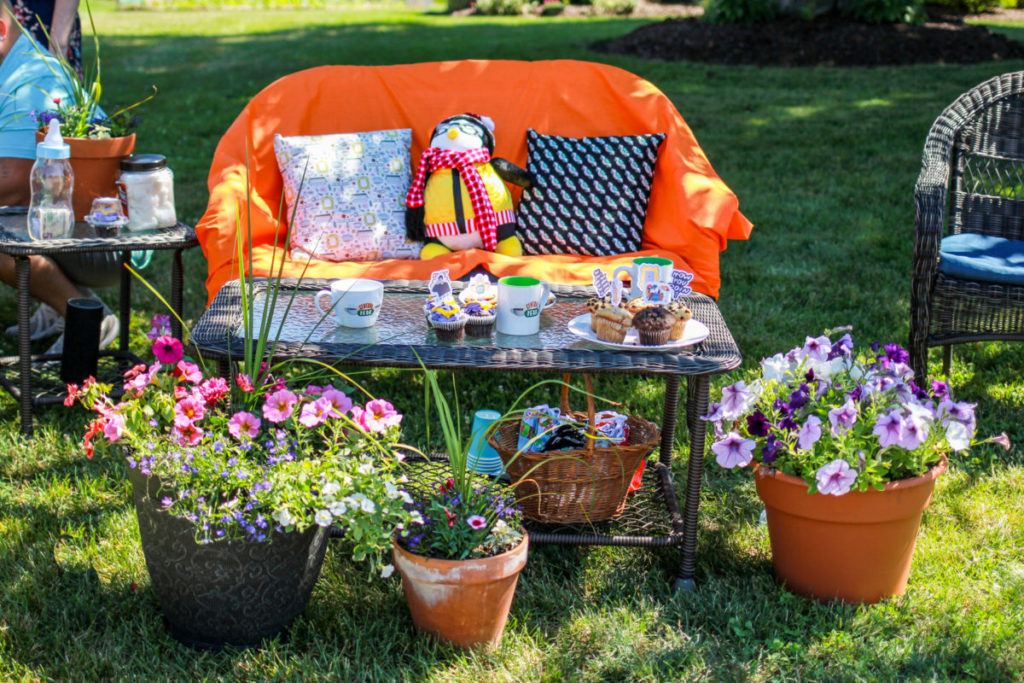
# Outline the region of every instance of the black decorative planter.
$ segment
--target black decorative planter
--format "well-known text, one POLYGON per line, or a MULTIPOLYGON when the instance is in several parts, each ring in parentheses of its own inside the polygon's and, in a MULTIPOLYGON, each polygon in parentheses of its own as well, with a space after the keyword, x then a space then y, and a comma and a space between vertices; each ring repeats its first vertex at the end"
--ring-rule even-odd
POLYGON ((185 520, 173 517, 159 508, 159 481, 130 468, 128 477, 132 483, 142 546, 152 584, 172 636, 190 646, 206 649, 218 649, 228 645, 244 648, 258 646, 263 639, 272 637, 286 627, 304 610, 323 563, 328 537, 327 529, 314 527, 300 533, 274 533, 269 542, 216 542, 204 545, 196 543, 194 526, 185 520))

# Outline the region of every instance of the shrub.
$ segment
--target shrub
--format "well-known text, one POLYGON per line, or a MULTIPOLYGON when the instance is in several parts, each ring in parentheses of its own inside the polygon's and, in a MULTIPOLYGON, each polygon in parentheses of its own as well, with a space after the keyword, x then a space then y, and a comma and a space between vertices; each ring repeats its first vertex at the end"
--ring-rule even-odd
POLYGON ((463 10, 469 8, 471 4, 471 0, 447 0, 447 12, 453 12, 463 10))
MULTIPOLYGON (((843 14, 852 19, 869 23, 921 23, 925 17, 923 0, 851 0, 846 4, 843 14)), ((975 0, 965 0, 969 2, 975 0)))
POLYGON ((526 4, 525 0, 476 0, 474 7, 477 13, 487 15, 522 15, 526 4))
POLYGON ((632 14, 635 8, 636 4, 635 0, 592 0, 592 5, 596 13, 603 15, 615 15, 622 16, 632 14))
POLYGON ((983 12, 990 8, 1001 5, 1005 7, 1013 8, 1018 6, 1018 0, 929 0, 930 3, 957 11, 975 14, 983 12))
POLYGON ((767 22, 779 16, 780 10, 777 0, 705 0, 703 20, 718 24, 767 22))

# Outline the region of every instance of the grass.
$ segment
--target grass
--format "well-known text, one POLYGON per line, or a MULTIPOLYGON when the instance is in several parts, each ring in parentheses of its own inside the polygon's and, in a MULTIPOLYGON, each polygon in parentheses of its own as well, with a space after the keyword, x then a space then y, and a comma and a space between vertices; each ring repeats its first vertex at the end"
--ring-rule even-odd
MULTIPOLYGON (((673 551, 537 547, 522 577, 503 646, 491 655, 465 655, 415 635, 397 580, 371 582, 334 547, 308 607, 287 636, 256 652, 199 653, 180 646, 165 633, 146 572, 127 486, 118 463, 85 460, 77 443, 86 416, 57 407, 41 411, 34 441, 19 438, 17 404, 4 396, 0 411, 0 678, 18 680, 177 679, 314 680, 1020 680, 1024 675, 1024 458, 1018 445, 1008 453, 984 448, 954 458, 924 519, 907 594, 868 608, 817 604, 792 596, 775 584, 758 502, 748 473, 728 473, 710 464, 704 476, 696 592, 673 596, 669 585, 678 561, 673 551)), ((174 171, 180 218, 194 224, 205 209, 205 175, 218 138, 252 95, 273 79, 298 69, 329 63, 377 64, 463 58, 573 58, 607 61, 649 78, 672 98, 756 228, 750 241, 732 243, 722 257, 722 310, 746 358, 744 368, 714 384, 738 379, 763 357, 836 325, 853 324, 858 341, 907 339, 913 220, 912 192, 930 122, 960 93, 994 74, 1024 67, 1020 62, 862 69, 729 67, 651 61, 590 53, 588 43, 627 32, 643 22, 632 19, 453 18, 404 10, 114 12, 112 2, 94 6, 103 47, 105 99, 134 101, 155 83, 161 92, 146 108, 137 150, 165 152, 174 171)), ((977 402, 982 435, 1007 431, 1016 444, 1024 438, 1024 345, 988 343, 956 347, 950 380, 959 399, 977 402)), ((422 379, 413 373, 382 371, 359 377, 406 412, 407 438, 422 443, 422 379)), ((459 375, 463 405, 501 407, 536 377, 468 372, 459 375)), ((626 410, 657 418, 661 401, 658 384, 638 377, 597 380, 599 394, 624 398, 626 410)), ((205 261, 196 249, 186 257, 186 318, 197 320, 205 301, 205 261)), ((160 304, 136 286, 134 348, 144 348, 140 328, 160 304)), ((145 274, 166 292, 170 257, 159 253, 145 274)), ((0 293, 0 315, 14 320, 13 291, 0 293)), ((997 29, 1024 40, 1024 25, 1003 25, 997 29)), ((680 491, 686 464, 682 454, 675 462, 680 491)), ((3 339, 2 351, 14 353, 13 340, 3 339)), ((931 374, 941 372, 936 351, 931 374)))

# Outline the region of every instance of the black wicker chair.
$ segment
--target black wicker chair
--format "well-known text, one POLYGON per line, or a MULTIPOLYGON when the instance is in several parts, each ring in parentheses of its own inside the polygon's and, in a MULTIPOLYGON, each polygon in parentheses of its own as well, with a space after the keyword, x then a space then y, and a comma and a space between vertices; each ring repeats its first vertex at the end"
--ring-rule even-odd
MULTIPOLYGON (((968 233, 1024 241, 1024 72, 1013 72, 990 79, 960 96, 935 120, 925 143, 922 169, 915 188, 916 218, 911 299, 911 327, 909 343, 911 362, 920 383, 926 380, 928 347, 944 346, 944 372, 948 375, 951 358, 951 344, 987 340, 1024 340, 1024 281, 1015 282, 974 272, 970 279, 953 272, 952 259, 939 258, 943 237, 968 233)), ((1015 255, 1018 244, 1004 243, 1015 255)))

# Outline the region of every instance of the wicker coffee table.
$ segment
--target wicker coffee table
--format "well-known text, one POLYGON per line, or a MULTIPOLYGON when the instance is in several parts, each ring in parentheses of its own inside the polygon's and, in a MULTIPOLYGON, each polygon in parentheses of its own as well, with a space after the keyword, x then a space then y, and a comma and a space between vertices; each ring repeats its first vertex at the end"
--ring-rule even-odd
MULTIPOLYGON (((29 323, 32 301, 29 293, 30 255, 61 256, 110 253, 119 254, 122 264, 129 263, 133 251, 156 250, 174 250, 170 302, 175 311, 181 313, 183 281, 182 250, 199 245, 193 228, 181 223, 170 229, 123 233, 112 236, 99 236, 87 223, 76 223, 71 239, 31 240, 26 232, 26 207, 0 208, 0 252, 14 258, 16 267, 19 338, 17 357, 0 358, 0 384, 20 402, 21 432, 30 436, 33 431, 33 407, 63 401, 65 391, 59 377, 59 356, 32 356, 29 335, 29 323)), ((118 378, 129 363, 142 362, 130 352, 128 346, 132 275, 123 267, 120 278, 119 314, 120 322, 119 348, 101 351, 99 378, 109 381, 118 378)), ((181 338, 181 323, 172 315, 172 333, 181 338)))
MULTIPOLYGON (((523 337, 494 333, 486 339, 467 337, 456 343, 439 342, 425 324, 422 307, 426 294, 426 282, 385 281, 385 299, 376 326, 363 330, 344 329, 315 311, 312 295, 329 284, 329 280, 284 281, 272 319, 272 329, 280 325, 281 336, 273 360, 308 359, 347 365, 385 367, 419 367, 419 359, 432 368, 585 373, 620 373, 664 376, 665 390, 659 460, 647 466, 642 488, 632 496, 623 514, 608 522, 564 526, 527 522, 533 544, 681 547, 681 560, 676 588, 693 589, 699 500, 705 448, 705 422, 699 419, 708 406, 710 376, 732 370, 741 364, 741 355, 713 299, 698 293, 685 298, 695 317, 709 327, 710 337, 696 346, 670 351, 628 351, 609 348, 580 339, 568 331, 567 322, 586 311, 585 300, 592 295, 589 287, 552 286, 557 302, 543 313, 540 334, 523 337), (690 442, 683 510, 680 514, 670 468, 678 409, 679 377, 687 376, 686 419, 690 442), (292 289, 298 293, 285 313, 292 289)), ((207 358, 218 360, 222 374, 229 375, 231 358, 242 358, 240 283, 234 280, 224 286, 192 331, 191 344, 207 358)), ((432 482, 431 469, 443 467, 443 461, 432 460, 418 464, 423 470, 420 480, 432 482)), ((265 301, 266 281, 258 281, 254 287, 257 316, 265 301)))

